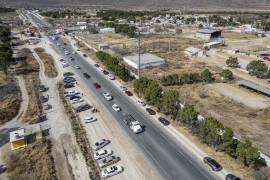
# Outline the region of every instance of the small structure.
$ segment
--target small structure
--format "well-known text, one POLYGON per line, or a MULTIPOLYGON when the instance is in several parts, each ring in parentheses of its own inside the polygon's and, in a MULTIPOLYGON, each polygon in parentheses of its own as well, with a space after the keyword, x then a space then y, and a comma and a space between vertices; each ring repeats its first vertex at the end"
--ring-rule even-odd
POLYGON ((98 48, 101 50, 105 50, 110 48, 108 44, 104 43, 100 44, 98 44, 98 48))
POLYGON ((209 41, 213 39, 216 39, 221 37, 221 30, 206 29, 202 29, 198 31, 197 30, 196 37, 204 40, 209 41))
POLYGON ((115 28, 103 28, 101 29, 100 29, 99 33, 115 33, 115 28))
MULTIPOLYGON (((148 53, 144 54, 141 54, 140 57, 140 68, 144 68, 152 66, 157 66, 162 65, 166 63, 165 60, 155 55, 148 53)), ((137 53, 136 55, 128 56, 123 57, 124 62, 130 66, 136 69, 138 69, 139 65, 139 57, 137 53)))
POLYGON ((200 49, 193 47, 190 47, 186 48, 184 52, 185 56, 190 57, 197 56, 201 50, 202 49, 200 49))
POLYGON ((27 145, 27 143, 25 137, 25 129, 23 128, 21 129, 19 129, 15 131, 10 132, 10 142, 11 150, 14 150, 28 146, 27 145))
POLYGON ((268 96, 270 96, 270 89, 263 87, 257 84, 250 81, 244 80, 240 80, 239 82, 238 80, 238 85, 252 90, 261 94, 268 96))
POLYGON ((217 47, 222 45, 222 42, 218 41, 214 41, 212 42, 206 43, 202 46, 206 49, 208 49, 217 48, 217 47))

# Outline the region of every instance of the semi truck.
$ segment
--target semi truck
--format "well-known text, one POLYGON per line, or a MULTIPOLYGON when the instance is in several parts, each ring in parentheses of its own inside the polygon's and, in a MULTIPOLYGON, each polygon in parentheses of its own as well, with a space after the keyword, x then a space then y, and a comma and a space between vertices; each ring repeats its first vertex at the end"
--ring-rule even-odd
POLYGON ((132 115, 128 114, 126 114, 124 119, 124 123, 129 126, 130 129, 136 134, 137 134, 143 131, 142 126, 141 126, 139 121, 135 119, 132 115))

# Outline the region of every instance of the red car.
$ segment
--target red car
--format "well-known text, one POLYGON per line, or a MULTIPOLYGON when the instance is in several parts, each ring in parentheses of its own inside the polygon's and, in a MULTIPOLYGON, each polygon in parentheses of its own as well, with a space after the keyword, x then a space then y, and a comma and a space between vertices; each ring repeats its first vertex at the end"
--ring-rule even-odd
POLYGON ((132 96, 133 94, 129 91, 125 91, 125 92, 128 96, 132 96))
POLYGON ((98 89, 102 87, 97 83, 94 83, 95 88, 98 89))

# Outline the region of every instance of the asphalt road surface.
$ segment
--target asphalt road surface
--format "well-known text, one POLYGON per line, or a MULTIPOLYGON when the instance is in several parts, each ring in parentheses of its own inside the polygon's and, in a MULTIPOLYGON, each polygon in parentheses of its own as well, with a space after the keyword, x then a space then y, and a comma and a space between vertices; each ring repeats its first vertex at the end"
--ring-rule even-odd
MULTIPOLYGON (((159 174, 161 179, 184 180, 203 180, 218 179, 211 171, 203 167, 203 163, 193 157, 186 149, 182 147, 170 136, 163 130, 151 121, 148 117, 141 113, 138 107, 127 98, 130 98, 117 87, 104 75, 95 67, 88 62, 85 58, 78 54, 72 54, 68 56, 64 56, 64 50, 56 45, 56 43, 64 44, 60 37, 57 41, 50 40, 59 50, 65 58, 66 60, 70 57, 75 57, 74 61, 69 63, 74 65, 78 65, 82 68, 75 70, 84 80, 88 87, 108 109, 118 122, 121 127, 124 128, 127 134, 142 151, 159 174), (130 114, 142 124, 145 126, 145 131, 139 134, 135 134, 123 123, 124 114, 130 114), (115 98, 111 101, 106 101, 102 94, 104 92, 108 92, 115 98), (118 104, 122 108, 122 112, 115 112, 111 107, 114 103, 118 104), (92 83, 97 82, 101 85, 101 89, 96 89, 92 83), (90 79, 84 78, 83 73, 86 72, 91 75, 90 79)), ((31 13, 30 17, 42 28, 49 25, 31 13)), ((70 52, 78 50, 72 48, 69 44, 64 47, 70 52)))

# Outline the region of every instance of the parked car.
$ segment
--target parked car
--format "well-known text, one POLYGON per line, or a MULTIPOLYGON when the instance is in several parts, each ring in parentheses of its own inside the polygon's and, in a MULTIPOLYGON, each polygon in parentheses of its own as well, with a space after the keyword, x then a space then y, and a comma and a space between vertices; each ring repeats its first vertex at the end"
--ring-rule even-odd
POLYGON ((156 113, 153 109, 149 108, 146 108, 146 111, 151 115, 155 115, 156 113))
POLYGON ((170 123, 168 120, 162 117, 160 117, 158 118, 159 122, 160 122, 165 126, 169 125, 170 123))
POLYGON ((132 96, 133 94, 129 91, 125 91, 125 92, 128 96, 132 96))
POLYGON ((104 98, 108 101, 112 100, 113 98, 109 93, 105 92, 106 93, 103 93, 104 98))
POLYGON ((94 64, 94 66, 98 68, 99 66, 100 68, 99 64, 94 64))
POLYGON ((88 79, 91 77, 88 73, 83 73, 84 77, 88 79))
POLYGON ((104 70, 102 71, 104 75, 108 75, 110 73, 108 71, 104 70))
POLYGON ((104 168, 113 164, 118 163, 116 162, 120 161, 120 157, 114 156, 110 156, 108 157, 107 157, 98 161, 98 163, 100 167, 100 168, 104 168))
POLYGON ((144 106, 147 105, 143 102, 145 101, 140 100, 138 100, 138 104, 142 105, 140 106, 144 106))
POLYGON ((70 98, 70 100, 76 99, 80 99, 81 97, 78 95, 72 95, 68 97, 70 98))
POLYGON ((77 69, 80 69, 80 66, 76 65, 72 66, 77 69))
POLYGON ((85 57, 87 57, 87 55, 85 54, 82 55, 85 57))
POLYGON ((109 156, 113 154, 113 151, 111 150, 104 149, 106 150, 100 150, 94 153, 94 159, 96 160, 104 158, 109 156))
POLYGON ((115 80, 115 77, 111 74, 109 74, 107 75, 110 80, 115 80))
POLYGON ((126 90, 127 92, 127 88, 123 86, 120 86, 120 89, 125 92, 126 90))
POLYGON ((98 83, 94 83, 95 88, 98 89, 101 87, 98 83))
POLYGON ((74 75, 74 73, 70 72, 66 72, 62 75, 65 77, 69 77, 74 75))
POLYGON ((102 173, 101 172, 103 178, 107 178, 118 174, 122 172, 124 170, 122 166, 117 165, 115 166, 109 167, 103 170, 102 173))
POLYGON ((210 157, 204 157, 203 160, 203 162, 207 164, 209 167, 210 165, 210 168, 214 171, 218 171, 222 170, 222 166, 216 161, 210 157))
POLYGON ((48 110, 52 108, 53 107, 49 104, 44 104, 43 107, 44 110, 48 110))
POLYGON ((225 178, 227 180, 242 180, 240 178, 232 174, 227 174, 225 178))
POLYGON ((89 123, 97 121, 97 118, 91 117, 85 117, 84 119, 85 123, 89 123))
POLYGON ((45 103, 48 102, 49 98, 49 95, 45 95, 47 96, 42 96, 40 97, 40 101, 41 103, 45 103))
POLYGON ((75 83, 65 83, 64 86, 65 89, 71 88, 75 87, 74 84, 75 83))
POLYGON ((102 139, 98 141, 92 146, 92 148, 95 152, 96 151, 102 148, 108 144, 110 143, 110 141, 105 139, 102 139))
POLYGON ((72 104, 76 104, 79 103, 84 102, 84 99, 80 98, 74 98, 76 99, 72 99, 72 104))
POLYGON ((114 111, 119 112, 121 111, 121 109, 117 104, 113 104, 112 107, 114 111))
POLYGON ((40 85, 40 92, 46 92, 49 88, 44 85, 40 85))

